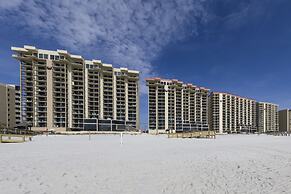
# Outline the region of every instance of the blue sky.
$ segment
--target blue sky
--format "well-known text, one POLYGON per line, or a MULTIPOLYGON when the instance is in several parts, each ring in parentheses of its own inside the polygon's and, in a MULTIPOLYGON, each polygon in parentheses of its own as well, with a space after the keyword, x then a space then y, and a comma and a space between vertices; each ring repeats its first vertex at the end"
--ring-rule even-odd
MULTIPOLYGON (((167 78, 175 78, 201 86, 207 87, 215 91, 222 91, 252 98, 262 101, 267 101, 279 104, 281 108, 291 108, 291 0, 162 0, 158 1, 146 0, 129 0, 125 1, 109 0, 65 0, 61 1, 55 0, 42 1, 38 0, 0 0, 0 82, 9 83, 19 83, 19 65, 11 56, 10 46, 34 45, 39 48, 48 49, 65 49, 74 54, 79 54, 89 59, 98 59, 116 66, 124 66, 142 71, 142 78, 156 76, 167 78)), ((147 122, 147 112, 146 89, 142 82, 141 109, 143 127, 147 122)))

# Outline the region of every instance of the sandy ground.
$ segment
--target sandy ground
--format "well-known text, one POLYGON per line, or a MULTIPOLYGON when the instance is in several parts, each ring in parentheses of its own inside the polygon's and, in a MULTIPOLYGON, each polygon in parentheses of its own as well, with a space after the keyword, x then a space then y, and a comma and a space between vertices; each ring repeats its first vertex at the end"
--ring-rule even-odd
POLYGON ((39 136, 34 138, 32 142, 21 144, 0 144, 0 193, 7 194, 28 193, 76 193, 89 194, 96 193, 100 194, 107 193, 117 194, 122 193, 142 194, 173 193, 291 193, 291 137, 278 137, 262 135, 238 135, 218 136, 216 140, 202 139, 169 139, 165 136, 138 135, 136 136, 124 135, 124 144, 120 146, 120 137, 116 135, 94 135, 89 142, 88 136, 39 136))

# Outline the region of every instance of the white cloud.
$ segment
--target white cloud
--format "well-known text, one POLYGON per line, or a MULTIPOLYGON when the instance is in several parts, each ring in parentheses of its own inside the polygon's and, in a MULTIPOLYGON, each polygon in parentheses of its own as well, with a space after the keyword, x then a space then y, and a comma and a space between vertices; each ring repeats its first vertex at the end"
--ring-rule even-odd
POLYGON ((178 41, 192 34, 198 35, 198 24, 205 23, 209 20, 223 20, 225 28, 236 28, 244 23, 251 14, 258 12, 252 8, 260 7, 261 1, 256 0, 252 2, 242 0, 236 3, 230 0, 223 0, 214 2, 217 0, 105 0, 23 0, 0 0, 0 19, 9 20, 13 23, 27 29, 39 38, 43 37, 56 40, 63 47, 77 54, 81 54, 87 52, 99 59, 107 59, 115 65, 127 66, 132 69, 136 69, 142 71, 142 78, 155 75, 154 66, 151 62, 165 46, 172 42, 178 41), (218 2, 222 6, 235 7, 222 17, 211 9, 217 6, 218 2))
POLYGON ((24 0, 0 0, 0 10, 1 8, 6 9, 8 9, 13 8, 19 6, 22 2, 24 0))
POLYGON ((44 1, 40 0, 10 0, 9 3, 0 2, 0 8, 9 10, 1 14, 19 21, 20 25, 29 29, 33 32, 48 38, 53 38, 57 40, 59 44, 79 54, 80 50, 89 51, 96 53, 96 58, 108 58, 114 63, 128 66, 130 68, 141 70, 144 76, 154 75, 153 66, 151 62, 154 58, 161 50, 165 46, 171 42, 183 39, 190 32, 197 32, 197 21, 205 20, 206 17, 203 5, 204 0, 163 0, 159 1, 151 0, 72 0, 48 0, 44 1))

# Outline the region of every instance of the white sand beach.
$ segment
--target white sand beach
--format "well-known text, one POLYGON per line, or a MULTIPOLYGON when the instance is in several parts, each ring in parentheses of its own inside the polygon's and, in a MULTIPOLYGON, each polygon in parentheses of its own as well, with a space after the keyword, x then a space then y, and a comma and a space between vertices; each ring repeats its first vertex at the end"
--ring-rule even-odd
POLYGON ((291 137, 279 137, 263 135, 233 135, 219 136, 215 139, 169 139, 165 136, 143 135, 124 135, 122 146, 118 135, 94 135, 89 142, 88 136, 39 136, 34 138, 32 142, 17 144, 0 144, 0 193, 7 194, 73 193, 93 193, 106 194, 129 193, 133 194, 182 193, 291 193, 291 137))

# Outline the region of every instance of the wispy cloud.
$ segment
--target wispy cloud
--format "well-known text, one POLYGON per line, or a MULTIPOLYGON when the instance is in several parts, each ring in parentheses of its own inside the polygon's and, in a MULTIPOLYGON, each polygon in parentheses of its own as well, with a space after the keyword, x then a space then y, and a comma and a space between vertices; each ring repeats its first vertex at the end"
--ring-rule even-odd
POLYGON ((251 14, 252 7, 258 7, 261 0, 240 0, 235 3, 230 0, 125 0, 45 0, 2 0, 0 3, 0 19, 10 21, 9 25, 13 24, 23 28, 40 38, 52 39, 56 40, 58 44, 77 54, 82 53, 89 52, 97 58, 101 59, 109 59, 112 63, 129 67, 130 68, 140 70, 143 77, 151 76, 155 75, 154 69, 154 65, 151 63, 163 48, 170 43, 181 40, 190 35, 197 36, 200 24, 205 24, 209 21, 214 20, 224 20, 227 26, 234 27, 238 25, 242 25, 244 20, 251 14), (229 8, 222 15, 220 10, 224 10, 224 7, 229 8))
POLYGON ((57 40, 59 44, 76 52, 82 50, 95 52, 97 57, 101 57, 109 58, 113 63, 125 65, 131 68, 141 70, 144 76, 148 76, 154 74, 151 62, 161 50, 165 46, 171 42, 181 40, 190 33, 197 33, 197 23, 207 20, 207 16, 203 6, 204 0, 163 0, 159 1, 149 0, 88 0, 48 0, 44 1, 40 0, 11 0, 0 2, 0 15, 11 20, 18 21, 20 25, 26 28, 31 28, 31 32, 57 40))
POLYGON ((8 9, 16 7, 20 5, 23 0, 8 0, 10 1, 6 0, 2 0, 1 2, 0 0, 0 8, 4 9, 8 9))
POLYGON ((219 23, 217 24, 226 29, 223 30, 235 30, 247 24, 261 19, 269 16, 270 12, 269 10, 272 9, 286 0, 279 0, 275 1, 271 0, 235 0, 237 1, 229 0, 207 0, 207 4, 205 10, 208 14, 208 20, 210 20, 219 23))

